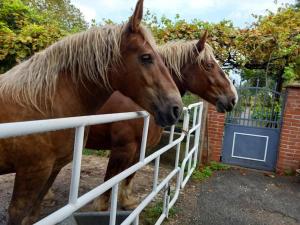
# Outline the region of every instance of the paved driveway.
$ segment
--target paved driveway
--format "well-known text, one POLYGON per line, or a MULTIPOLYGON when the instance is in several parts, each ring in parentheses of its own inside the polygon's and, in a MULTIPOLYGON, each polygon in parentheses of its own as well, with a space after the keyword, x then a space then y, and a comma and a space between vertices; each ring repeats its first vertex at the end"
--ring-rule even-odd
POLYGON ((212 177, 201 183, 197 183, 193 182, 189 184, 190 188, 186 190, 178 205, 179 213, 174 219, 171 219, 170 224, 203 225, 296 225, 300 225, 300 182, 294 177, 276 177, 274 178, 266 176, 262 173, 247 170, 233 169, 226 171, 219 171, 212 177))

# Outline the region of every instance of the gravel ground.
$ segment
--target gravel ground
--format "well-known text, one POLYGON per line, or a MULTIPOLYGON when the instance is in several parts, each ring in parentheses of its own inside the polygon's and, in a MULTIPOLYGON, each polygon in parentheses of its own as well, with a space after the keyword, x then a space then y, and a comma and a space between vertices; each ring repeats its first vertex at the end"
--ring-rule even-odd
MULTIPOLYGON (((81 173, 80 188, 79 190, 80 196, 103 182, 103 179, 105 174, 108 158, 91 155, 87 156, 83 156, 81 173)), ((56 179, 53 187, 53 191, 55 195, 54 200, 50 201, 43 201, 43 208, 41 218, 47 215, 61 207, 67 204, 70 184, 71 170, 71 164, 64 167, 56 179)), ((7 216, 7 211, 13 188, 14 174, 8 174, 0 176, 0 225, 6 224, 7 216)), ((138 172, 135 177, 133 182, 134 182, 133 190, 137 195, 141 200, 150 192, 152 188, 153 172, 153 165, 148 165, 138 172)), ((171 171, 168 167, 164 166, 160 170, 160 178, 161 178, 171 171)), ((91 208, 91 203, 83 208, 82 207, 81 211, 93 211, 91 208)))

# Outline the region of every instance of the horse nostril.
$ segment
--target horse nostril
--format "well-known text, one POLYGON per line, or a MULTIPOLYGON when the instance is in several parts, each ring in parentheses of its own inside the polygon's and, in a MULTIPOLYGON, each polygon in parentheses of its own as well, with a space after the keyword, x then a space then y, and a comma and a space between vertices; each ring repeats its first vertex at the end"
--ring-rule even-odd
POLYGON ((178 118, 180 114, 180 108, 177 106, 173 106, 172 109, 172 114, 175 119, 179 119, 178 118))
POLYGON ((231 100, 233 107, 235 105, 236 99, 234 98, 233 97, 232 102, 231 100))
POLYGON ((230 96, 232 97, 228 97, 230 98, 228 99, 230 104, 233 106, 235 106, 236 102, 236 97, 234 96, 230 96))

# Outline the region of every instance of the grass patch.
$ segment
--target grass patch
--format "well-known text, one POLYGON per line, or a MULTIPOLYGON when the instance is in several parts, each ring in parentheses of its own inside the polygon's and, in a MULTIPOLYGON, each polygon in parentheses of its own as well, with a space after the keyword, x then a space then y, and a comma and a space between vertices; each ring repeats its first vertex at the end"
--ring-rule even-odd
POLYGON ((83 151, 83 155, 93 155, 103 157, 109 157, 110 151, 106 150, 99 150, 89 149, 85 148, 83 151))
MULTIPOLYGON (((161 214, 162 214, 163 210, 163 201, 159 201, 155 203, 154 204, 147 207, 145 209, 142 214, 142 220, 144 225, 151 225, 155 224, 155 223, 161 214)), ((169 218, 175 215, 178 211, 178 209, 177 208, 173 206, 169 211, 169 218)))
POLYGON ((230 168, 230 166, 225 164, 214 161, 211 161, 209 167, 214 171, 226 170, 230 168))
POLYGON ((225 164, 213 161, 209 164, 211 165, 205 166, 205 167, 194 170, 193 174, 192 175, 192 179, 199 181, 201 181, 212 176, 214 171, 226 170, 230 168, 230 166, 225 164))
POLYGON ((210 168, 209 166, 206 167, 196 170, 195 169, 192 175, 192 177, 194 180, 201 181, 205 179, 210 177, 211 176, 213 172, 210 168))

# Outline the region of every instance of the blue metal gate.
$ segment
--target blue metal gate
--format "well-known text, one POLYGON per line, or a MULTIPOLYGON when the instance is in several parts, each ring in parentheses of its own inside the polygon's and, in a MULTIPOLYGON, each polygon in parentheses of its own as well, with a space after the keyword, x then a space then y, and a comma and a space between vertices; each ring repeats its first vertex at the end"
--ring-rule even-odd
POLYGON ((238 87, 239 101, 234 110, 226 115, 224 139, 223 142, 222 161, 226 163, 246 167, 271 171, 275 170, 280 135, 281 121, 283 106, 284 95, 268 88, 263 88, 258 86, 256 87, 238 87))

